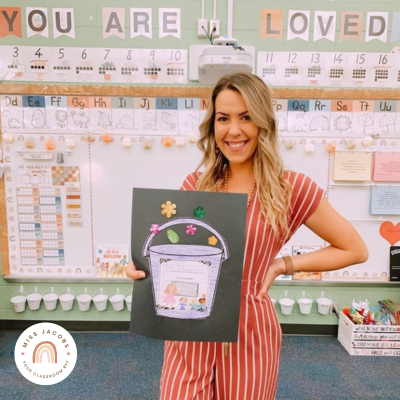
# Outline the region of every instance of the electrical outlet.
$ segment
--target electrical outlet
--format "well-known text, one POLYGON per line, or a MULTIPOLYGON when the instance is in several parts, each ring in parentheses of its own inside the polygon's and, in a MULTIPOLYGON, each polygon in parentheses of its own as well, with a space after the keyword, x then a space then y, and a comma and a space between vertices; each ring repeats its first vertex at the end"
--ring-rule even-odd
POLYGON ((330 315, 338 315, 335 312, 336 309, 337 313, 341 312, 339 310, 339 303, 337 302, 333 302, 330 307, 329 312, 330 315))
POLYGON ((197 21, 197 37, 200 38, 207 38, 207 37, 208 20, 199 18, 197 21))
POLYGON ((209 34, 214 38, 216 38, 220 36, 220 20, 216 19, 211 19, 210 21, 209 30, 209 34), (214 30, 215 27, 215 32, 214 30))

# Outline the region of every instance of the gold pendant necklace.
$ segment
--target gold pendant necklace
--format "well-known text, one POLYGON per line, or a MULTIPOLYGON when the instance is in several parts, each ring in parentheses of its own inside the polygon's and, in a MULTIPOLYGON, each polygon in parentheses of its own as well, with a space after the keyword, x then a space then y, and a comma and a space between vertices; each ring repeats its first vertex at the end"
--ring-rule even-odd
MULTIPOLYGON (((229 173, 228 168, 226 165, 224 168, 224 173, 223 190, 226 194, 227 193, 228 185, 228 175, 229 173)), ((250 203, 253 197, 256 187, 256 181, 254 181, 252 188, 249 194, 248 193, 247 204, 247 208, 249 208, 250 203)))

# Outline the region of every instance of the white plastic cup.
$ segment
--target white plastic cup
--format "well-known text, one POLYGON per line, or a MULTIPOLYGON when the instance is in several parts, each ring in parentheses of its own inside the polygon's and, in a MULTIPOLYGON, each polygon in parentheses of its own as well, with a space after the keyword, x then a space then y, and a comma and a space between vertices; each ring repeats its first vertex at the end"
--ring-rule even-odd
POLYGON ((124 306, 124 294, 123 293, 119 293, 112 295, 109 300, 114 310, 115 311, 119 311, 123 310, 124 306))
POLYGON ((105 311, 107 307, 107 305, 108 295, 104 293, 99 293, 93 297, 93 301, 98 312, 99 311, 105 311))
POLYGON ((294 302, 294 300, 290 298, 283 298, 279 300, 280 307, 281 309, 281 313, 285 315, 289 315, 292 313, 294 302))
POLYGON ((33 292, 33 293, 28 294, 26 298, 27 298, 28 304, 30 310, 37 310, 40 308, 40 304, 42 299, 42 294, 37 292, 33 292))
POLYGON ((317 304, 318 312, 325 315, 329 313, 330 308, 332 304, 332 300, 329 298, 323 297, 321 297, 317 299, 317 304))
POLYGON ((131 293, 129 296, 128 294, 125 298, 125 300, 127 307, 128 310, 131 311, 132 295, 131 293))
POLYGON ((81 311, 87 311, 90 309, 90 305, 92 298, 92 296, 91 295, 87 293, 84 293, 77 296, 78 305, 80 310, 81 311))
POLYGON ((63 311, 68 311, 72 309, 73 305, 73 301, 75 297, 73 294, 69 293, 63 293, 65 294, 61 294, 59 298, 60 304, 63 311))
POLYGON ((18 294, 20 295, 13 296, 10 300, 13 306, 14 311, 17 312, 21 312, 25 311, 26 301, 26 296, 22 294, 18 294))

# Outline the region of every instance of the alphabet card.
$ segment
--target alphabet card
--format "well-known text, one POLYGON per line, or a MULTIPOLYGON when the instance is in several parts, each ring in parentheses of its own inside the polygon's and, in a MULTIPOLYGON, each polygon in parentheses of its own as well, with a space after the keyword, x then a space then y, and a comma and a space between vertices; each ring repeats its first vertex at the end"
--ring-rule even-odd
POLYGON ((371 177, 372 153, 362 152, 335 152, 334 156, 333 173, 333 181, 358 181, 363 182, 370 181, 371 177))
POLYGON ((244 256, 246 209, 247 196, 242 194, 134 188, 132 208, 132 259, 137 269, 145 271, 146 279, 134 281, 130 330, 137 334, 167 340, 237 342, 242 272, 244 256))

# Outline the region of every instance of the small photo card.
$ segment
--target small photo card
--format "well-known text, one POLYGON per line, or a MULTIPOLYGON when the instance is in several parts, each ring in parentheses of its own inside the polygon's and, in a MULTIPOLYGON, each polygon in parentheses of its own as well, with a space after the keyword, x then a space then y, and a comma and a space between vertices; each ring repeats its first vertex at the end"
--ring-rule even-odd
POLYGON ((370 214, 375 215, 400 215, 400 186, 375 186, 371 188, 370 209, 370 214))
POLYGON ((400 182, 400 152, 394 152, 390 153, 376 153, 375 155, 373 171, 372 180, 377 182, 381 181, 388 182, 400 182))
MULTIPOLYGON (((292 248, 292 255, 299 255, 309 253, 320 249, 323 247, 320 245, 293 245, 292 248)), ((296 272, 293 276, 293 280, 321 280, 321 273, 319 272, 309 272, 299 271, 301 272, 296 272)))
POLYGON ((370 181, 371 177, 372 153, 362 152, 336 152, 334 156, 333 175, 333 180, 336 181, 362 181, 360 182, 370 181))

